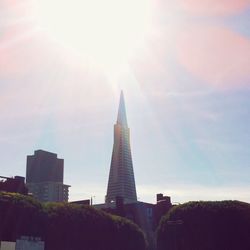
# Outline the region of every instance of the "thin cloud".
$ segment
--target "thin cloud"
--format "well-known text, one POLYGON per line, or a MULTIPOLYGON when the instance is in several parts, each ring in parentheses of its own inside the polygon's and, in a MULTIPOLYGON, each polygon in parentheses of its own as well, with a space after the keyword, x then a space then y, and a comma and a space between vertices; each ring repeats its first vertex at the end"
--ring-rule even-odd
POLYGON ((201 16, 207 15, 210 16, 226 16, 231 15, 238 14, 242 12, 250 7, 250 1, 248 0, 201 0, 203 1, 197 0, 179 0, 179 3, 182 8, 189 13, 201 16))
POLYGON ((177 42, 177 56, 179 61, 190 73, 204 81, 215 86, 224 87, 231 87, 229 86, 238 87, 247 84, 250 78, 250 40, 224 27, 217 27, 209 25, 189 25, 180 36, 177 42))

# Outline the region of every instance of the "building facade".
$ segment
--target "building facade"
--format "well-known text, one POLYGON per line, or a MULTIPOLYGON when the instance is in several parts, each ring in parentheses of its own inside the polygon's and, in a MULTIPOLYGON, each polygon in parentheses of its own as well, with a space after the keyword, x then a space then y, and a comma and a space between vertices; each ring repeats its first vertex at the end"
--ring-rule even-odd
POLYGON ((0 250, 44 250, 45 246, 45 243, 40 238, 34 237, 22 236, 21 238, 16 240, 16 242, 14 242, 0 241, 0 250))
POLYGON ((16 246, 15 250, 44 250, 45 246, 44 240, 43 242, 40 238, 36 237, 34 237, 22 236, 20 240, 19 238, 16 242, 16 246))
POLYGON ((1 241, 0 242, 0 250, 15 250, 16 244, 16 242, 1 241))
POLYGON ((105 200, 106 204, 113 203, 116 199, 116 197, 122 197, 125 203, 132 203, 137 201, 137 198, 135 182, 131 152, 130 143, 130 130, 127 124, 126 112, 124 98, 122 91, 120 97, 120 102, 118 112, 117 122, 114 126, 114 138, 113 149, 108 182, 107 192, 105 200))
POLYGON ((0 176, 0 179, 4 179, 2 180, 0 180, 0 191, 11 192, 19 193, 25 195, 29 194, 28 193, 28 190, 25 184, 25 178, 21 176, 16 176, 13 178, 0 176))
POLYGON ((69 187, 71 186, 63 184, 64 164, 64 159, 57 159, 57 154, 49 152, 42 150, 36 150, 33 155, 27 156, 26 173, 26 184, 30 193, 32 193, 35 198, 42 202, 61 202, 68 201, 69 187))

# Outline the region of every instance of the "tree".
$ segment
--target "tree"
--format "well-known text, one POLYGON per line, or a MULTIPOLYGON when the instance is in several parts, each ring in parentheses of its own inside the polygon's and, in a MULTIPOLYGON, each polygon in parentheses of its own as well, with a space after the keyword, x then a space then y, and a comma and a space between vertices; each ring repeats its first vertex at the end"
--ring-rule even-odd
POLYGON ((0 192, 0 239, 10 241, 14 241, 22 235, 32 235, 35 237, 40 235, 43 231, 43 218, 44 216, 42 207, 40 203, 29 196, 25 196, 17 193, 0 192))

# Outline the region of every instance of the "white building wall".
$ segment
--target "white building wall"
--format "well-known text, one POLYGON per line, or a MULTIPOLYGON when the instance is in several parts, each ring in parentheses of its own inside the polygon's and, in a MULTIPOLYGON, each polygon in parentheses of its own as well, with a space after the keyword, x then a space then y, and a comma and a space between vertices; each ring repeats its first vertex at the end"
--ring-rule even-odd
POLYGON ((0 250, 15 250, 16 243, 15 242, 11 242, 1 241, 0 244, 0 250))
POLYGON ((16 241, 16 246, 15 250, 44 250, 44 242, 39 240, 33 239, 35 240, 25 239, 21 239, 16 241))

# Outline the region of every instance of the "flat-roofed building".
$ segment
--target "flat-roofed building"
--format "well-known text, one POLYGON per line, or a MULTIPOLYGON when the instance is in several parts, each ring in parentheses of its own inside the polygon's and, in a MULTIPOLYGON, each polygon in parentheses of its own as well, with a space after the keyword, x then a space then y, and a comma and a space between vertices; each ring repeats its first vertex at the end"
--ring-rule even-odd
POLYGON ((33 196, 42 202, 61 202, 68 201, 69 189, 70 186, 63 183, 64 167, 64 159, 57 159, 57 154, 49 152, 42 150, 36 150, 33 155, 27 156, 26 173, 26 182, 29 192, 33 194, 33 196))
POLYGON ((0 191, 10 192, 19 193, 26 195, 28 194, 28 190, 25 184, 25 178, 21 176, 9 177, 0 176, 0 191))

